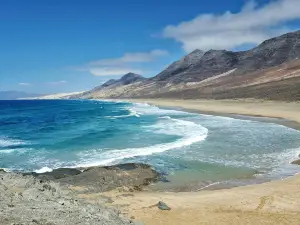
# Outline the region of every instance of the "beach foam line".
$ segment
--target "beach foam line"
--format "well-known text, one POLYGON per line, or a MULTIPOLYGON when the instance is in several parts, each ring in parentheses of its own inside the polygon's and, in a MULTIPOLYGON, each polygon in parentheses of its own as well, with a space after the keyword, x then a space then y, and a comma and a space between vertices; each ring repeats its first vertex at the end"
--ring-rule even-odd
POLYGON ((198 142, 204 141, 208 135, 208 129, 200 125, 193 122, 177 119, 167 118, 163 118, 155 125, 147 127, 148 129, 152 129, 152 132, 173 135, 175 134, 182 137, 171 143, 167 143, 157 144, 152 146, 139 148, 133 148, 121 149, 109 150, 103 153, 99 152, 97 149, 91 151, 78 153, 84 163, 77 165, 77 167, 93 166, 104 165, 108 165, 113 163, 124 159, 131 158, 139 156, 145 156, 160 153, 174 149, 182 148, 198 142))
POLYGON ((170 109, 164 109, 145 103, 130 103, 131 105, 130 107, 131 109, 139 114, 146 115, 190 115, 194 114, 192 113, 176 110, 170 109))
POLYGON ((219 182, 216 182, 209 184, 201 188, 197 189, 197 191, 200 191, 212 186, 219 184, 221 183, 219 182))

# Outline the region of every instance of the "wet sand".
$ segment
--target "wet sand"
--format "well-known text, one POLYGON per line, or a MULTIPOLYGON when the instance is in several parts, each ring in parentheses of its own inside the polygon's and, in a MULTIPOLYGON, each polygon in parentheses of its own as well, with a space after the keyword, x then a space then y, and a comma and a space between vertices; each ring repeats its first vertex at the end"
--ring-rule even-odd
POLYGON ((162 107, 166 107, 175 108, 191 112, 205 114, 238 118, 258 120, 266 122, 271 122, 276 123, 300 130, 300 102, 287 102, 271 101, 252 99, 226 100, 187 100, 165 99, 129 99, 128 101, 132 102, 141 103, 146 103, 151 104, 162 107))
POLYGON ((127 214, 129 217, 134 218, 143 222, 147 225, 170 224, 175 225, 190 224, 188 225, 197 224, 270 224, 299 224, 300 216, 300 194, 299 190, 300 186, 300 175, 280 181, 274 181, 262 184, 239 187, 224 190, 193 192, 165 193, 159 192, 142 192, 127 194, 114 191, 104 194, 109 197, 114 201, 112 205, 119 206, 122 212, 127 214), (169 211, 162 211, 155 206, 159 201, 163 201, 172 209, 169 211))

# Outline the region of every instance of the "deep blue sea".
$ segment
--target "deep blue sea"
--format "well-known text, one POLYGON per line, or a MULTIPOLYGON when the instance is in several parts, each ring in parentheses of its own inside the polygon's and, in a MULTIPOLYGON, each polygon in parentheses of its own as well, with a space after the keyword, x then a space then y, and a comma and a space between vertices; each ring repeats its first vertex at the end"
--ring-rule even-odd
POLYGON ((20 100, 16 101, 0 101, 0 168, 11 170, 45 172, 58 167, 77 167, 115 164, 129 162, 141 162, 150 164, 160 172, 167 175, 169 180, 176 180, 180 176, 180 182, 191 181, 214 181, 244 177, 253 174, 274 178, 290 176, 300 171, 299 167, 289 164, 300 154, 300 132, 277 124, 215 116, 195 114, 174 110, 163 109, 145 104, 136 104, 124 102, 114 102, 91 100, 20 100))

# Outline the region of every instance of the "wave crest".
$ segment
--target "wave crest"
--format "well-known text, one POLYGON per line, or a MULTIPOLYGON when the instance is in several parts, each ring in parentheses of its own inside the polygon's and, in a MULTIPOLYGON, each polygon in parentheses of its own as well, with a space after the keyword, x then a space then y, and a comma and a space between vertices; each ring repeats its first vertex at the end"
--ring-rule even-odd
POLYGON ((96 150, 91 151, 83 153, 79 153, 85 163, 76 166, 82 167, 87 166, 106 165, 124 159, 140 156, 153 155, 151 154, 159 153, 174 149, 182 148, 190 145, 194 143, 204 141, 208 135, 208 129, 196 123, 184 120, 169 118, 171 117, 163 117, 156 125, 146 127, 156 133, 160 133, 168 135, 176 135, 181 137, 175 141, 170 143, 166 143, 158 144, 152 146, 139 148, 131 148, 110 150, 106 152, 101 153, 96 150))
POLYGON ((0 147, 6 147, 15 146, 29 144, 25 141, 16 139, 12 139, 5 137, 0 137, 0 147))
POLYGON ((128 114, 126 115, 108 116, 105 118, 109 118, 114 119, 121 118, 132 117, 132 116, 136 117, 140 117, 140 114, 138 113, 133 109, 129 107, 124 108, 128 111, 128 114))

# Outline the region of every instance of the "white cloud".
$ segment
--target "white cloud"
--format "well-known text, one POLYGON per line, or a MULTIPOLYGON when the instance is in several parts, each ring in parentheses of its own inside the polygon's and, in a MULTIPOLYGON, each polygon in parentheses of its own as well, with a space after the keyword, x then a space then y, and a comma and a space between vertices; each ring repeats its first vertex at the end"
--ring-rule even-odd
POLYGON ((24 86, 30 86, 31 84, 26 82, 22 82, 17 85, 24 86))
POLYGON ((209 14, 202 14, 191 20, 183 22, 177 25, 170 25, 164 28, 162 37, 174 39, 182 44, 185 51, 189 52, 197 48, 205 50, 212 49, 231 49, 246 44, 257 44, 270 37, 284 33, 292 30, 287 27, 287 23, 295 20, 300 19, 300 0, 276 0, 262 6, 258 7, 255 1, 250 1, 237 13, 226 12, 221 15, 209 14))
POLYGON ((51 85, 61 85, 67 83, 66 81, 62 80, 60 81, 59 81, 46 82, 46 84, 51 85))
POLYGON ((105 67, 101 67, 97 68, 90 68, 90 73, 96 76, 114 76, 127 74, 127 73, 131 72, 139 74, 143 73, 142 72, 142 71, 137 69, 131 68, 123 68, 105 67))
POLYGON ((159 57, 160 57, 168 55, 168 52, 164 50, 156 49, 149 52, 126 53, 121 57, 117 58, 105 59, 100 60, 91 62, 88 64, 91 66, 118 66, 130 63, 140 63, 149 62, 153 61, 159 57))
POLYGON ((112 76, 123 75, 130 72, 141 74, 144 72, 140 68, 142 64, 152 62, 156 60, 161 57, 168 55, 168 51, 157 49, 147 52, 126 53, 122 56, 117 58, 101 59, 102 60, 93 61, 84 66, 85 67, 76 68, 76 70, 81 71, 88 71, 92 74, 96 76, 112 76))

